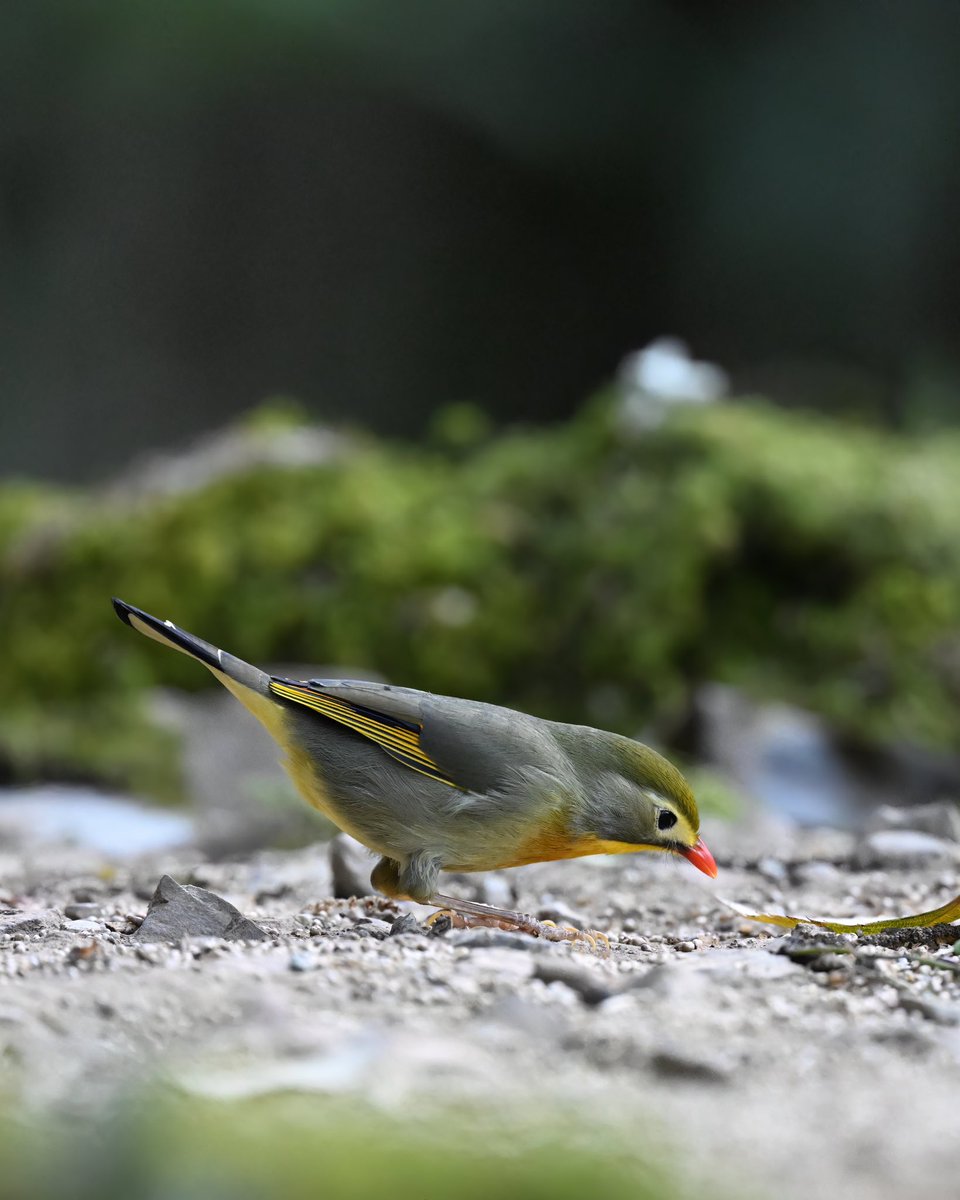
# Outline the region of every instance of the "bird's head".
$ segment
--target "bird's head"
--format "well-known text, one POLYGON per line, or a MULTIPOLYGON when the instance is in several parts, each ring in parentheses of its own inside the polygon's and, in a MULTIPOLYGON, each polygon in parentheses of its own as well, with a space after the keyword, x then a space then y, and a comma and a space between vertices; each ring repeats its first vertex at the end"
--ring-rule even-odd
POLYGON ((605 844, 600 852, 625 852, 641 850, 662 850, 683 856, 705 874, 716 878, 717 868, 714 858, 699 836, 699 814, 692 791, 681 773, 666 759, 641 743, 618 737, 606 747, 602 762, 595 762, 587 804, 580 816, 583 831, 605 844))

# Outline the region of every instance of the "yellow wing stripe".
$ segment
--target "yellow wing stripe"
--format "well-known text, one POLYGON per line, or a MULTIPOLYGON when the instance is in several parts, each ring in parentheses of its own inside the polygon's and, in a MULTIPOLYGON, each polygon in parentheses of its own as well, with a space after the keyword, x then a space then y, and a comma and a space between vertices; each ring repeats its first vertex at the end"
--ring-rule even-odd
POLYGON ((383 725, 354 711, 345 703, 335 699, 301 691, 278 684, 271 684, 271 690, 331 718, 374 740, 429 763, 429 759, 419 747, 416 736, 411 732, 383 725))
POLYGON ((419 747, 416 735, 412 732, 381 724, 357 712, 346 702, 311 691, 273 682, 270 686, 272 690, 281 695, 349 727, 380 744, 420 759, 426 763, 431 762, 419 747))
POLYGON ((417 762, 401 752, 384 747, 387 753, 397 761, 414 771, 451 787, 458 787, 455 783, 447 777, 438 767, 417 762))
POLYGON ((299 686, 272 680, 269 686, 273 693, 315 711, 349 728, 376 743, 395 759, 411 769, 453 787, 457 786, 419 746, 419 729, 415 730, 392 724, 387 716, 382 722, 357 710, 347 701, 325 695, 306 686, 299 686))

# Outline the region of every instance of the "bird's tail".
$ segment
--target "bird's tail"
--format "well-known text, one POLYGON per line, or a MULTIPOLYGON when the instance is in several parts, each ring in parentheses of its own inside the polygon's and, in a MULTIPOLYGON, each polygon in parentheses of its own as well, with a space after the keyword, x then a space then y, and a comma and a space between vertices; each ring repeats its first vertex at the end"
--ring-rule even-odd
POLYGON ((269 695, 270 676, 248 663, 183 630, 169 621, 163 621, 114 597, 113 605, 120 619, 146 636, 180 651, 200 661, 249 709, 269 727, 273 722, 270 718, 278 707, 269 695))

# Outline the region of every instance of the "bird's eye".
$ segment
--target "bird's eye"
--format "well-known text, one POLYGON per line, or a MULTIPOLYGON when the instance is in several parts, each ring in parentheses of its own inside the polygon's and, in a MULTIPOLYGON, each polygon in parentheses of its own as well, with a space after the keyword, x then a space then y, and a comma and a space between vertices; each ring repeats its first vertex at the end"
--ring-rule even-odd
POLYGON ((677 818, 675 814, 668 810, 663 809, 658 812, 657 823, 658 830, 663 831, 669 830, 675 826, 677 822, 677 818))

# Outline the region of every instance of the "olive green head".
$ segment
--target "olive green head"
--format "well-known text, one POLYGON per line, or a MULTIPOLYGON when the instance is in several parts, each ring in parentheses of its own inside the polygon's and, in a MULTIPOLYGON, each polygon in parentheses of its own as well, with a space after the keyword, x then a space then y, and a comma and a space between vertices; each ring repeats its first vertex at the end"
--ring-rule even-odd
POLYGON ((574 741, 574 750, 587 795, 577 819, 580 833, 603 843, 605 852, 625 852, 633 850, 661 850, 681 855, 709 875, 716 875, 716 864, 699 837, 700 819, 693 793, 680 771, 661 755, 643 744, 626 738, 584 729, 574 741))

